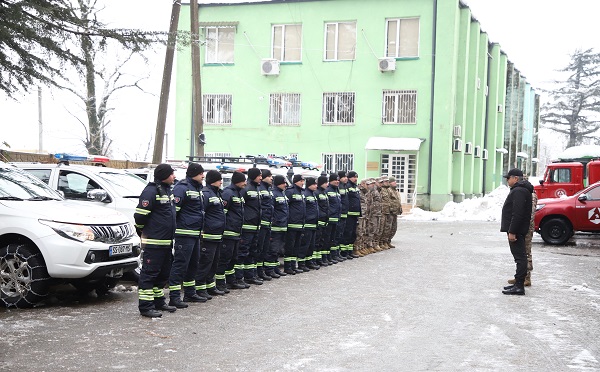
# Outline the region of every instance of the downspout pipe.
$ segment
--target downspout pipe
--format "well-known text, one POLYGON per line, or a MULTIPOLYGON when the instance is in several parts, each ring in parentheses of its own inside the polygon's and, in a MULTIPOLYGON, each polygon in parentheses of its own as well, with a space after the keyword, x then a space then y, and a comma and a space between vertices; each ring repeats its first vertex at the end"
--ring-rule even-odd
POLYGON ((437 28, 437 16, 438 0, 433 0, 433 8, 432 53, 432 62, 431 85, 431 93, 430 116, 429 146, 428 182, 427 191, 431 205, 433 161, 433 143, 434 121, 435 86, 436 76, 435 72, 436 68, 436 52, 437 44, 436 46, 437 28))
MULTIPOLYGON (((484 148, 488 147, 487 146, 488 135, 489 127, 489 121, 490 99, 490 90, 489 90, 491 74, 491 64, 492 62, 491 49, 488 43, 488 53, 487 76, 487 85, 488 87, 487 92, 485 112, 484 127, 484 148)), ((482 159, 483 162, 482 167, 482 195, 485 196, 486 194, 486 173, 487 159, 482 159)), ((488 151, 488 158, 489 156, 489 149, 488 151)))

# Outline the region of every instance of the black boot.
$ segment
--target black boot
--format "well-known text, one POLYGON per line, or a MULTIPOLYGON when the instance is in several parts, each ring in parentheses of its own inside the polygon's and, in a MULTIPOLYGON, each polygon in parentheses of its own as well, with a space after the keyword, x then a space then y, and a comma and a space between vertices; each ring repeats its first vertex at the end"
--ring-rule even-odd
POLYGON ((261 285, 263 284, 263 281, 260 280, 256 277, 252 277, 250 278, 244 278, 244 282, 248 284, 261 285))
POLYGON ((198 290, 197 289, 196 294, 201 297, 205 297, 207 300, 211 300, 212 298, 212 296, 208 293, 206 289, 202 290, 198 290))
POLYGON ((166 302, 161 303, 163 304, 155 304, 155 310, 159 310, 164 311, 171 312, 171 313, 176 311, 178 309, 174 306, 170 306, 166 304, 166 302))
POLYGON ((200 296, 195 293, 191 295, 184 295, 184 302, 203 303, 207 301, 207 298, 203 297, 200 296))
POLYGON ((274 269, 274 272, 275 274, 280 276, 280 277, 288 275, 284 272, 280 271, 278 267, 274 269))
POLYGON ((231 289, 246 289, 246 286, 238 281, 237 279, 236 281, 230 282, 232 283, 227 283, 227 286, 231 289))
POLYGON ((208 289, 207 290, 208 294, 212 295, 213 296, 220 296, 225 295, 225 291, 223 291, 217 288, 218 287, 213 287, 208 289))
POLYGON ((264 281, 268 281, 272 280, 272 277, 263 270, 259 270, 258 272, 258 276, 264 281))
POLYGON ((189 307, 187 306, 189 305, 182 301, 180 297, 171 297, 169 302, 169 306, 173 306, 177 308, 178 309, 183 309, 189 307))
POLYGON ((216 286, 217 289, 225 293, 226 294, 230 293, 230 291, 225 284, 220 284, 216 286))
POLYGON ((140 315, 144 316, 145 317, 155 318, 162 317, 162 313, 160 311, 153 309, 147 309, 149 310, 144 310, 140 311, 140 315))
POLYGON ((277 279, 281 277, 279 274, 278 274, 273 270, 271 271, 266 271, 265 274, 269 276, 273 279, 277 279))
POLYGON ((509 286, 510 288, 503 290, 502 293, 508 295, 523 295, 526 293, 522 284, 520 285, 515 284, 514 286, 509 286))

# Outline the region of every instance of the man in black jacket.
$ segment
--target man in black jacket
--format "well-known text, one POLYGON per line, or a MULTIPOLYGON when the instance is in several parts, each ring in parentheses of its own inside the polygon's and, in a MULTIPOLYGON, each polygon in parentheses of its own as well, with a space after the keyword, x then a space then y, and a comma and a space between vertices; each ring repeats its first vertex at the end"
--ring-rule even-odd
POLYGON ((527 181, 523 179, 523 174, 521 170, 514 168, 509 171, 505 176, 508 185, 511 189, 502 208, 501 231, 507 233, 510 248, 516 264, 515 284, 504 287, 503 293, 510 295, 525 295, 524 282, 527 272, 527 259, 525 247, 525 236, 528 232, 531 215, 533 186, 527 181))

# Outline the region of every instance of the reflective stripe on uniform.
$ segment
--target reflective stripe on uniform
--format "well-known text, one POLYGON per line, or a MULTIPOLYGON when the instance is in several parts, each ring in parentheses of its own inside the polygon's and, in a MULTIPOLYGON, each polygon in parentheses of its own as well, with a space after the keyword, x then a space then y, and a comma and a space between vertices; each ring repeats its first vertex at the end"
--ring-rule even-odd
POLYGON ((195 236, 199 236, 200 232, 199 230, 192 230, 180 229, 176 229, 175 232, 176 234, 187 235, 195 236))
POLYGON ((141 240, 142 244, 150 244, 155 245, 168 246, 172 244, 172 240, 164 240, 152 239, 142 238, 141 240))

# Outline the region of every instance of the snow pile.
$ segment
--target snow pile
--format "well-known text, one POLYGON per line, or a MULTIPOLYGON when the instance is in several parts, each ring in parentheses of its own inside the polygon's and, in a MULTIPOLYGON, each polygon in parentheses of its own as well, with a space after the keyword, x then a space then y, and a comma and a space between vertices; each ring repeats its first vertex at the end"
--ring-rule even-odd
POLYGON ((559 159, 567 160, 569 159, 592 158, 600 157, 600 146, 596 145, 582 145, 578 146, 574 146, 566 149, 556 157, 559 159))
POLYGON ((412 220, 454 221, 496 221, 500 220, 502 207, 510 189, 506 185, 502 185, 490 193, 480 198, 467 199, 460 203, 448 202, 440 212, 435 212, 425 211, 419 208, 413 208, 410 214, 402 216, 403 219, 412 220))

